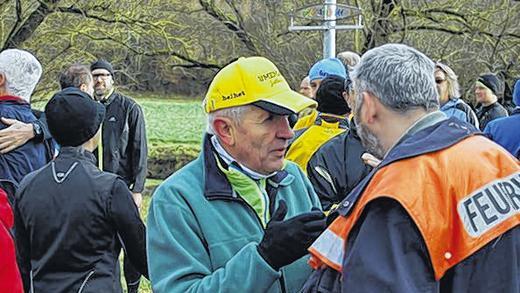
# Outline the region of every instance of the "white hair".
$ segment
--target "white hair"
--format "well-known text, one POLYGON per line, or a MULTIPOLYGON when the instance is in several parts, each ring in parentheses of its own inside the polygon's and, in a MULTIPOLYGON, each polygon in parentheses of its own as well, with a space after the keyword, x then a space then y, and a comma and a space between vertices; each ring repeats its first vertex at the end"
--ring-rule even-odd
POLYGON ((6 89, 9 94, 20 97, 29 103, 32 94, 42 74, 42 67, 39 61, 30 53, 26 51, 17 49, 8 49, 0 52, 0 73, 5 74, 6 84, 6 89))
POLYGON ((241 122, 242 116, 244 114, 252 109, 253 105, 242 105, 244 106, 239 106, 221 109, 215 111, 207 114, 207 133, 212 134, 216 134, 214 130, 213 125, 215 118, 220 117, 226 117, 232 119, 238 126, 241 122))
POLYGON ((387 107, 399 112, 405 112, 413 108, 420 107, 428 111, 439 109, 439 99, 434 77, 435 63, 425 55, 412 47, 400 44, 387 44, 370 50, 363 55, 359 64, 357 65, 352 73, 352 78, 354 82, 354 91, 358 93, 368 92, 374 95, 387 107))
POLYGON ((357 53, 350 51, 345 51, 337 54, 337 58, 342 61, 342 62, 349 71, 352 71, 355 66, 360 62, 360 57, 357 53))

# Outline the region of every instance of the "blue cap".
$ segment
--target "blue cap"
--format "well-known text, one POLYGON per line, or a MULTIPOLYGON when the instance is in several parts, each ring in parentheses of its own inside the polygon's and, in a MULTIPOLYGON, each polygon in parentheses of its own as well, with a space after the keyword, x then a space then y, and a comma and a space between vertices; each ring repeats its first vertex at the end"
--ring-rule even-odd
POLYGON ((518 80, 517 80, 514 86, 513 95, 513 100, 514 104, 518 107, 520 107, 520 79, 518 80))
POLYGON ((348 78, 346 68, 340 60, 336 58, 327 58, 319 61, 312 66, 309 72, 310 82, 319 79, 323 79, 331 75, 336 75, 344 78, 348 78))

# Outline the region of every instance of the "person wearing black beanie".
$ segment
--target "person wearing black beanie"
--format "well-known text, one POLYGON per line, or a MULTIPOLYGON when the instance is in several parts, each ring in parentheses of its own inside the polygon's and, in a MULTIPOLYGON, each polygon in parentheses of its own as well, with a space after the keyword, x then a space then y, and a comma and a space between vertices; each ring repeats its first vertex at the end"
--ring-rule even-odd
POLYGON ((145 239, 146 231, 132 198, 132 194, 124 181, 117 175, 99 170, 95 163, 96 159, 92 152, 98 146, 101 125, 105 115, 105 107, 77 88, 66 88, 53 96, 45 108, 49 130, 61 147, 59 154, 55 159, 37 171, 27 175, 19 186, 15 202, 15 235, 21 275, 25 288, 33 288, 37 292, 76 292, 87 286, 90 292, 122 292, 119 271, 113 269, 119 266, 118 259, 123 246, 134 267, 143 275, 148 276, 145 239))
MULTIPOLYGON (((93 139, 95 135, 99 132, 101 124, 105 116, 105 109, 103 105, 95 101, 86 93, 77 88, 69 87, 55 94, 47 104, 45 110, 49 130, 56 141, 63 147, 71 146, 74 147, 81 146, 86 142, 93 139)), ((99 134, 94 141, 94 146, 97 146, 99 139, 99 134)))
POLYGON ((348 105, 343 95, 344 90, 345 78, 339 76, 333 75, 326 78, 322 80, 319 88, 316 93, 316 100, 318 104, 317 110, 322 113, 332 114, 337 115, 344 116, 350 114, 351 110, 348 105))
POLYGON ((476 112, 479 123, 480 129, 484 130, 487 124, 491 121, 498 118, 508 116, 507 110, 498 102, 498 98, 502 93, 502 83, 498 77, 495 74, 489 73, 481 75, 477 80, 475 87, 475 93, 476 101, 479 105, 476 112))

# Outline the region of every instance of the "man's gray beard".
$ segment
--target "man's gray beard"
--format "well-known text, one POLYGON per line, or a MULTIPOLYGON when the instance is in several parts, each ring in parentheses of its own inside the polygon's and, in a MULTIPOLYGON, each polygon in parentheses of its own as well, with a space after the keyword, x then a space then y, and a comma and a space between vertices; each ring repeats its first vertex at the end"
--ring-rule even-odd
POLYGON ((366 127, 360 121, 356 121, 357 127, 357 133, 361 140, 362 144, 368 152, 376 157, 377 159, 382 160, 386 152, 383 147, 379 139, 366 127))
POLYGON ((106 89, 94 90, 94 98, 95 100, 100 101, 108 94, 109 90, 106 89))

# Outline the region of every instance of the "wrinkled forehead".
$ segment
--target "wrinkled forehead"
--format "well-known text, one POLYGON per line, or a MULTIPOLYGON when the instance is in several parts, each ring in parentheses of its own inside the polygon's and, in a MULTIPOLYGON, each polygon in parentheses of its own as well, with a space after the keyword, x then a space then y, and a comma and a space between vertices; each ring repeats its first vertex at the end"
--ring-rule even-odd
POLYGON ((94 69, 92 72, 91 71, 92 75, 103 74, 109 74, 111 73, 107 70, 102 68, 97 68, 99 69, 94 69))

